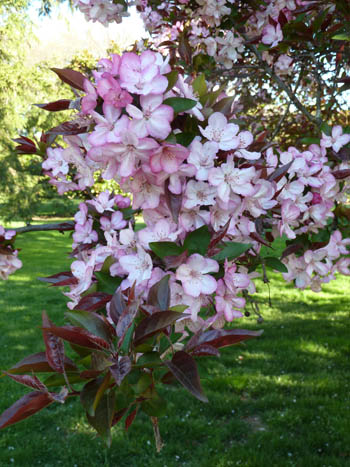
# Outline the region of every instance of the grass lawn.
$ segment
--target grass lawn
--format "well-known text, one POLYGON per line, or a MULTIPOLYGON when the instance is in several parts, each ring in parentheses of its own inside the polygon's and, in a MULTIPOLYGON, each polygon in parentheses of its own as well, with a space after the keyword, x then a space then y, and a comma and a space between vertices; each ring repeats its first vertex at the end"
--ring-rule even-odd
MULTIPOLYGON (((209 399, 209 404, 200 403, 178 385, 161 392, 169 403, 170 415, 159 420, 165 446, 159 455, 155 451, 151 423, 141 414, 125 436, 120 426, 115 427, 111 449, 107 453, 102 442, 88 425, 80 405, 71 399, 64 406, 54 404, 31 418, 2 431, 0 437, 0 466, 67 466, 71 467, 120 466, 151 467, 192 466, 224 467, 237 465, 264 467, 280 466, 333 467, 350 465, 349 330, 350 307, 349 294, 350 279, 342 277, 325 286, 322 294, 298 291, 270 272, 272 307, 267 307, 268 291, 264 284, 258 282, 259 298, 265 322, 259 326, 253 317, 237 320, 237 326, 252 329, 264 328, 263 337, 223 351, 220 359, 208 358, 207 370, 201 368, 204 390, 209 399)), ((63 324, 64 302, 60 291, 36 280, 36 276, 45 276, 69 269, 69 234, 36 232, 23 235, 17 242, 24 267, 6 282, 0 282, 0 369, 8 368, 28 354, 44 350, 39 327, 41 312, 44 308, 55 323, 63 324)), ((26 392, 25 388, 5 377, 0 382, 0 411, 6 409, 26 392)))

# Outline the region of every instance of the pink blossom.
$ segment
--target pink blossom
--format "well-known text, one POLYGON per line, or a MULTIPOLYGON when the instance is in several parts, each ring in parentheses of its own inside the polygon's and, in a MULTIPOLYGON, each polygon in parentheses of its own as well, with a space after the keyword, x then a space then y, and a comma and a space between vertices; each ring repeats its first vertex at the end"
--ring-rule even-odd
POLYGON ((69 167, 68 163, 64 160, 63 155, 63 148, 47 148, 47 158, 42 164, 43 169, 51 172, 53 176, 61 175, 65 175, 69 172, 69 167))
POLYGON ((149 242, 170 241, 176 241, 177 237, 176 225, 172 222, 166 219, 160 219, 155 225, 147 227, 138 232, 138 236, 142 246, 145 248, 149 248, 149 242))
POLYGON ((207 142, 203 144, 199 140, 194 140, 191 144, 190 149, 190 153, 187 162, 195 166, 197 170, 195 174, 196 179, 200 181, 204 181, 208 179, 208 173, 210 169, 214 167, 214 163, 215 157, 218 151, 217 144, 214 142, 207 142))
POLYGON ((0 226, 0 237, 2 237, 6 240, 10 240, 12 238, 16 235, 16 231, 14 230, 5 230, 3 226, 1 224, 0 226))
POLYGON ((97 99, 98 97, 97 92, 94 86, 89 80, 85 79, 83 85, 84 89, 87 94, 83 97, 81 103, 82 113, 84 114, 88 114, 93 110, 94 110, 97 104, 97 99))
POLYGON ((10 254, 0 254, 0 279, 5 280, 7 280, 9 275, 12 274, 18 269, 22 267, 22 263, 17 257, 18 252, 17 250, 10 254))
POLYGON ((105 217, 104 216, 100 218, 101 227, 103 230, 111 233, 117 230, 123 229, 127 224, 127 223, 123 218, 123 214, 119 211, 113 213, 111 219, 109 219, 105 217))
POLYGON ((157 185, 151 177, 147 176, 142 171, 138 171, 133 177, 133 179, 130 183, 130 187, 133 193, 133 208, 136 209, 140 208, 145 209, 155 209, 159 204, 160 195, 164 192, 163 187, 157 185))
MULTIPOLYGON (((96 112, 91 113, 94 118, 98 122, 94 129, 88 138, 89 143, 94 146, 99 146, 111 141, 111 134, 115 127, 115 125, 121 114, 121 109, 117 108, 110 104, 104 103, 103 106, 103 115, 96 112)), ((126 120, 121 120, 124 122, 126 120)))
POLYGON ((158 173, 162 171, 170 174, 174 173, 178 171, 181 164, 187 157, 189 153, 188 149, 178 144, 163 144, 153 153, 150 159, 150 166, 153 173, 158 173))
POLYGON ((128 255, 122 256, 119 260, 120 264, 124 270, 128 273, 128 282, 130 286, 135 282, 137 284, 151 277, 152 270, 153 266, 152 260, 149 254, 144 251, 141 247, 137 247, 137 254, 128 255))
POLYGON ((244 308, 245 304, 245 299, 237 296, 227 289, 223 280, 219 279, 217 286, 215 299, 216 307, 215 305, 216 310, 219 314, 223 313, 226 321, 231 322, 234 318, 238 318, 243 316, 242 312, 237 309, 244 308))
POLYGON ((294 203, 292 200, 287 199, 283 201, 281 207, 281 211, 282 219, 279 224, 279 232, 281 236, 285 233, 289 239, 293 239, 296 237, 295 233, 291 230, 290 226, 293 225, 293 226, 299 223, 296 221, 300 214, 300 210, 294 203))
POLYGON ((97 232, 93 230, 93 221, 94 220, 90 219, 83 224, 76 224, 75 227, 75 231, 73 235, 73 239, 76 244, 80 243, 87 244, 94 242, 96 242, 98 238, 97 232))
POLYGON ((97 91, 99 95, 103 98, 105 103, 113 106, 117 108, 123 108, 132 102, 132 96, 126 91, 121 88, 119 82, 115 79, 108 73, 104 73, 100 79, 97 84, 97 91))
POLYGON ((105 211, 113 211, 114 201, 114 197, 110 198, 111 194, 108 190, 106 190, 102 192, 93 200, 86 201, 90 204, 94 206, 97 211, 97 212, 102 213, 105 211))
POLYGON ((186 263, 179 266, 176 272, 176 279, 181 281, 185 293, 193 297, 197 297, 201 294, 211 294, 216 291, 217 284, 216 280, 207 273, 214 272, 218 272, 219 268, 219 264, 214 260, 206 258, 196 253, 190 256, 187 260, 186 263))
POLYGON ((279 23, 277 23, 276 27, 275 27, 270 24, 266 25, 263 30, 263 35, 261 40, 263 44, 267 44, 272 46, 270 47, 275 47, 279 42, 283 40, 283 34, 279 23))
POLYGON ((126 197, 118 194, 118 195, 115 196, 114 201, 115 203, 118 207, 120 209, 128 208, 131 204, 131 201, 129 197, 126 197))
POLYGON ((156 63, 157 57, 155 53, 150 51, 145 51, 139 56, 131 52, 123 54, 121 62, 120 73, 120 79, 121 87, 126 89, 130 92, 138 94, 159 94, 164 93, 168 85, 168 81, 166 77, 161 75, 159 67, 156 63))
POLYGON ((169 285, 170 285, 170 289, 171 295, 170 304, 171 306, 182 305, 188 305, 184 313, 190 315, 192 321, 197 321, 197 316, 200 310, 202 303, 202 297, 194 297, 190 295, 185 293, 183 287, 179 284, 177 282, 171 281, 169 285))
POLYGON ((240 169, 236 168, 232 156, 228 156, 227 162, 216 168, 212 168, 209 172, 208 180, 211 185, 217 187, 217 192, 220 199, 225 202, 228 202, 231 192, 234 193, 246 196, 250 196, 255 193, 255 189, 251 182, 256 174, 254 167, 244 168, 240 169))
POLYGON ((240 144, 240 140, 237 134, 239 130, 238 125, 231 123, 227 123, 227 119, 222 113, 218 112, 214 112, 208 119, 208 126, 203 129, 203 128, 199 126, 199 129, 204 137, 211 141, 215 142, 217 144, 217 148, 226 151, 238 148, 240 144))
POLYGON ((128 113, 133 119, 130 126, 132 131, 134 131, 140 137, 145 137, 150 135, 156 138, 165 139, 170 134, 171 130, 170 122, 174 119, 174 112, 172 107, 162 104, 163 100, 163 96, 160 94, 150 94, 140 96, 140 102, 142 110, 131 104, 127 105, 126 109, 128 113))
POLYGON ((224 282, 226 286, 232 293, 236 293, 239 289, 243 290, 248 288, 250 284, 250 279, 247 273, 238 273, 236 264, 225 261, 225 269, 224 282))
POLYGON ((184 206, 185 208, 190 209, 196 206, 211 205, 215 202, 216 189, 205 182, 190 180, 186 186, 184 206))
POLYGON ((337 125, 332 128, 332 131, 331 136, 328 136, 323 133, 322 134, 322 138, 320 142, 320 146, 325 148, 330 147, 336 152, 337 152, 345 145, 350 142, 350 134, 343 134, 343 130, 341 126, 337 125))

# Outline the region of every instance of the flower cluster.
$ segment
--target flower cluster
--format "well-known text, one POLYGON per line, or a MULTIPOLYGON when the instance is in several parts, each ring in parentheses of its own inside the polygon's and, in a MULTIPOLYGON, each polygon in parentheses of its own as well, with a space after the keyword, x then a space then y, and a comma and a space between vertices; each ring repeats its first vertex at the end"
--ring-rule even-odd
POLYGON ((18 251, 13 249, 12 242, 16 234, 15 230, 5 230, 3 226, 0 225, 0 278, 4 280, 8 279, 8 276, 13 273, 18 269, 22 267, 22 262, 17 258, 18 251))
MULTIPOLYGON (((83 189, 94 184, 94 174, 99 172, 104 180, 115 180, 124 192, 131 194, 132 201, 107 191, 81 205, 75 219, 73 275, 75 279, 67 295, 70 299, 69 307, 74 308, 84 294, 93 289, 100 271, 106 271, 124 291, 134 284, 141 303, 146 301, 150 288, 166 274, 170 276, 171 306, 183 305, 193 326, 220 326, 240 315, 245 305, 244 294, 255 290, 252 280, 258 274, 253 272, 261 261, 260 252, 265 236, 271 240, 285 235, 289 240, 297 242, 300 236, 310 236, 326 228, 333 217, 334 202, 344 198, 347 184, 334 175, 343 167, 329 164, 327 150, 339 151, 350 139, 337 125, 330 135, 323 134, 320 144, 312 144, 303 152, 292 146, 285 151, 270 148, 263 152, 255 151, 253 134, 231 121, 231 110, 215 111, 227 97, 209 90, 207 82, 200 92, 189 79, 173 70, 158 52, 144 51, 139 55, 129 52, 100 60, 98 69, 93 72, 94 81, 85 80, 80 112, 77 118, 90 122, 84 133, 65 137, 66 147, 49 148, 43 167, 61 192, 67 189, 83 189), (141 211, 146 227, 136 232, 133 214, 141 211), (229 255, 234 244, 245 245, 241 253, 229 255), (208 93, 214 97, 202 99, 208 93)), ((335 268, 321 259, 327 265, 311 270, 308 265, 309 251, 303 251, 304 256, 289 255, 283 260, 288 269, 285 280, 294 280, 297 287, 312 285, 317 279, 311 277, 313 270, 330 280, 335 268), (300 281, 301 272, 308 275, 309 280, 300 281)), ((344 260, 347 250, 344 245, 340 250, 336 270, 347 270, 344 260)))
POLYGON ((120 23, 123 17, 128 16, 125 6, 121 3, 117 3, 112 0, 74 0, 74 5, 78 7, 81 12, 84 13, 86 19, 95 22, 97 21, 101 23, 106 26, 111 22, 115 22, 120 23))

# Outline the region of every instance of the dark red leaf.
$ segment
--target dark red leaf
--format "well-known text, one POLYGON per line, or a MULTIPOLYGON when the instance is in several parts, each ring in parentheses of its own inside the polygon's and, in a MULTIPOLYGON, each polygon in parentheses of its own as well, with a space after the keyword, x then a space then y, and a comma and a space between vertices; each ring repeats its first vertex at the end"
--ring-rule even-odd
MULTIPOLYGON (((45 352, 41 352, 39 353, 33 354, 25 358, 19 362, 14 366, 8 370, 9 373, 14 374, 21 374, 29 372, 35 372, 39 373, 44 372, 54 372, 53 368, 49 364, 45 352)), ((72 361, 67 357, 64 358, 65 369, 68 371, 75 371, 76 367, 72 361)))
POLYGON ((116 327, 116 332, 121 341, 124 337, 127 331, 131 325, 135 317, 138 310, 137 306, 130 304, 124 311, 120 317, 118 323, 116 327))
POLYGON ((54 286, 77 285, 78 281, 73 275, 71 271, 64 271, 66 272, 62 272, 46 277, 38 277, 38 280, 45 282, 50 283, 54 286))
POLYGON ((53 128, 46 132, 46 134, 51 135, 64 135, 66 136, 71 135, 75 135, 85 133, 88 131, 88 126, 86 126, 86 124, 70 121, 61 124, 53 128))
POLYGON ((249 236, 256 241, 270 248, 271 248, 271 245, 260 235, 256 232, 251 232, 249 236))
POLYGON ((270 181, 274 181, 278 182, 287 172, 291 166, 294 161, 290 161, 289 163, 277 168, 273 173, 269 175, 268 180, 270 181))
POLYGON ((197 346, 191 350, 191 354, 194 356, 215 356, 219 357, 220 353, 217 349, 217 348, 208 344, 202 344, 197 346))
POLYGON ((59 327, 52 325, 51 326, 43 329, 50 332, 55 335, 67 341, 80 346, 89 348, 94 349, 109 349, 109 344, 103 339, 90 333, 82 328, 73 326, 65 326, 59 327))
POLYGON ((302 244, 298 243, 299 244, 294 244, 287 246, 283 252, 282 251, 281 259, 283 259, 301 249, 303 246, 302 244))
POLYGON ((182 60, 184 60, 187 64, 191 64, 192 52, 191 47, 187 38, 185 32, 183 32, 178 39, 179 40, 178 51, 182 60))
POLYGON ((165 264, 167 270, 174 268, 176 268, 180 265, 184 263, 188 255, 188 250, 184 250, 181 254, 178 255, 168 256, 163 257, 163 261, 165 264))
POLYGON ((166 311, 156 312, 150 316, 143 319, 140 324, 136 327, 135 331, 134 344, 136 346, 140 344, 145 340, 164 329, 168 326, 172 324, 177 320, 184 316, 183 314, 175 311, 168 310, 166 311))
POLYGON ((68 395, 68 389, 65 387, 63 387, 60 392, 61 393, 54 393, 50 392, 49 395, 53 400, 60 403, 64 403, 68 395))
POLYGON ((173 219, 175 223, 178 223, 178 218, 182 203, 182 194, 175 194, 170 191, 168 187, 169 185, 169 179, 165 180, 164 188, 165 200, 173 219))
POLYGON ((149 291, 147 300, 147 304, 152 305, 158 308, 158 310, 164 311, 168 309, 170 304, 170 294, 169 281, 170 275, 165 275, 163 278, 152 286, 149 291))
POLYGON ((341 170, 333 171, 332 174, 337 180, 341 180, 346 178, 350 176, 350 169, 345 169, 341 170))
POLYGON ((177 381, 176 380, 172 372, 169 371, 161 378, 161 382, 164 384, 172 384, 177 381))
POLYGON ((255 331, 246 330, 242 329, 218 330, 213 329, 199 334, 196 334, 191 338, 186 347, 187 350, 195 348, 199 345, 204 344, 208 344, 216 348, 220 348, 233 345, 245 340, 260 336, 263 332, 263 330, 255 331))
POLYGON ((208 256, 212 255, 214 251, 214 248, 225 236, 229 227, 231 219, 229 219, 225 225, 218 231, 213 234, 210 241, 208 249, 208 256))
POLYGON ((27 137, 22 136, 18 138, 12 140, 16 143, 20 145, 16 147, 16 151, 21 154, 34 154, 38 151, 37 150, 35 143, 27 137))
POLYGON ((288 23, 288 20, 282 10, 281 10, 278 17, 278 22, 280 25, 282 29, 284 25, 288 23))
POLYGON ((54 112, 69 109, 70 107, 71 100, 67 99, 62 99, 57 101, 43 104, 33 104, 36 106, 45 110, 52 111, 54 112))
POLYGON ((18 375, 12 374, 8 372, 4 372, 4 375, 5 374, 15 381, 19 383, 42 392, 48 392, 48 390, 44 384, 34 375, 33 376, 27 375, 18 375))
POLYGON ((123 417, 127 411, 127 408, 124 408, 116 412, 115 413, 112 422, 112 426, 113 426, 119 422, 123 417))
POLYGON ((74 70, 65 68, 66 69, 52 68, 50 69, 55 72, 64 83, 68 84, 74 88, 84 91, 84 81, 88 78, 85 76, 81 73, 74 70))
POLYGON ((125 377, 131 370, 132 366, 130 358, 128 356, 124 356, 119 359, 117 363, 109 368, 110 372, 115 380, 119 387, 125 377))
POLYGON ((119 287, 115 293, 114 293, 110 302, 109 311, 109 315, 115 325, 117 325, 120 317, 121 317, 127 306, 121 290, 119 287))
POLYGON ((94 379, 98 377, 102 372, 104 370, 85 370, 79 374, 80 377, 84 379, 94 379))
POLYGON ((49 319, 45 311, 44 310, 42 314, 43 336, 46 349, 46 354, 47 360, 50 366, 57 372, 63 374, 65 370, 64 363, 64 345, 60 338, 50 332, 51 331, 44 330, 44 328, 48 328, 52 326, 52 323, 49 319))
POLYGON ((164 362, 165 364, 178 381, 190 392, 198 399, 204 402, 208 402, 208 400, 203 393, 201 388, 199 375, 196 363, 194 359, 187 353, 183 351, 177 351, 174 355, 171 361, 164 362))
POLYGON ((14 403, 11 407, 4 411, 0 417, 0 429, 1 429, 16 423, 30 416, 39 411, 53 402, 53 401, 49 394, 36 391, 24 395, 23 397, 14 403))
POLYGON ((125 421, 125 428, 127 431, 133 422, 137 414, 137 408, 136 408, 128 415, 125 421))
POLYGON ((94 292, 83 297, 79 302, 74 308, 74 310, 79 310, 92 312, 100 309, 105 308, 106 304, 111 301, 113 295, 103 292, 94 292))
POLYGON ((96 244, 94 243, 90 243, 88 244, 82 244, 75 248, 69 255, 70 258, 74 258, 80 253, 84 251, 92 249, 96 244))

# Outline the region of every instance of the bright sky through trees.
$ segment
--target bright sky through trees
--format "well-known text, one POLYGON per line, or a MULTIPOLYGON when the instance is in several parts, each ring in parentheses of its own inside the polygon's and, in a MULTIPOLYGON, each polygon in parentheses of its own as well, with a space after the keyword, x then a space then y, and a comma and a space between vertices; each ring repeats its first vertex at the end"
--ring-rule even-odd
POLYGON ((141 20, 137 15, 135 9, 132 9, 130 18, 126 18, 123 24, 110 24, 108 29, 99 23, 92 23, 86 21, 83 14, 76 10, 72 11, 66 3, 57 7, 53 8, 50 17, 42 16, 38 17, 38 2, 35 1, 30 9, 30 17, 34 24, 34 30, 39 42, 32 46, 31 59, 33 63, 45 60, 51 61, 53 57, 58 66, 57 59, 61 62, 59 65, 65 64, 78 52, 82 50, 86 50, 101 58, 112 41, 117 43, 123 49, 146 35, 141 20))

